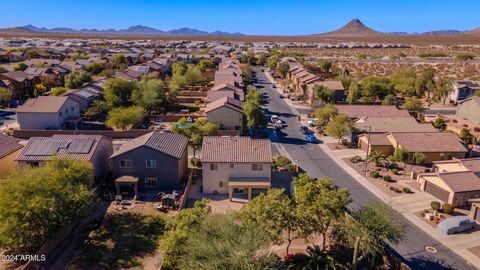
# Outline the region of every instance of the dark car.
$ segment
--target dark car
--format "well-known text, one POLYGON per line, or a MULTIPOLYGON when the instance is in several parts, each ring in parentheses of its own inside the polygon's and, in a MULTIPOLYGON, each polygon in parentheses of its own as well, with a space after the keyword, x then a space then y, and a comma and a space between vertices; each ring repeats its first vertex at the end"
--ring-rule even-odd
POLYGON ((305 126, 301 126, 300 129, 300 130, 302 133, 303 134, 308 135, 306 134, 310 134, 312 133, 309 128, 305 126))

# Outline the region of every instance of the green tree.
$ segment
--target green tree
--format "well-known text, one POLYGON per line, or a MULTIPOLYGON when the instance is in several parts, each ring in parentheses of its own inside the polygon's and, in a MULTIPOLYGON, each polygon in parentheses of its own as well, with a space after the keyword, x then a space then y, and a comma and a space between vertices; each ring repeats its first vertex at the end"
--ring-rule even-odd
POLYGON ((246 124, 248 128, 251 128, 256 130, 257 128, 266 126, 266 122, 264 113, 260 105, 257 103, 251 100, 247 100, 244 104, 244 114, 246 118, 246 124))
POLYGON ((185 78, 185 76, 177 74, 173 74, 175 75, 172 75, 171 80, 169 84, 169 87, 171 90, 178 91, 182 90, 187 84, 185 78))
POLYGON ((347 98, 346 99, 349 104, 355 103, 355 102, 359 101, 362 97, 362 91, 361 86, 360 84, 356 82, 352 82, 349 87, 348 90, 347 98))
POLYGON ((331 63, 333 62, 329 61, 324 60, 319 63, 319 65, 323 72, 330 72, 330 68, 331 69, 333 64, 331 63))
POLYGON ((289 254, 289 249, 293 240, 300 238, 305 237, 302 233, 304 224, 302 219, 297 214, 296 204, 285 194, 283 189, 271 189, 265 194, 261 194, 246 204, 241 213, 242 220, 248 224, 258 224, 261 228, 263 232, 262 235, 266 235, 273 242, 277 244, 282 244, 287 241, 286 254, 289 254))
POLYGON ((390 94, 386 96, 385 97, 382 101, 382 105, 392 105, 396 106, 398 102, 398 100, 396 96, 397 95, 391 94, 390 94))
POLYGON ((90 213, 94 202, 94 195, 89 189, 93 182, 93 166, 86 161, 53 159, 43 166, 35 168, 27 167, 15 172, 2 181, 0 188, 0 248, 14 254, 33 254, 48 240, 53 238, 65 226, 78 221, 90 213))
POLYGON ((104 63, 94 62, 92 62, 86 66, 86 70, 92 74, 94 74, 96 75, 102 72, 106 67, 104 63))
POLYGON ((9 72, 8 71, 7 69, 2 66, 0 66, 0 74, 5 73, 9 72))
POLYGON ((417 152, 413 154, 413 158, 414 164, 419 166, 424 164, 427 159, 427 156, 423 153, 421 152, 417 152))
POLYGON ((106 122, 106 125, 111 128, 116 129, 126 130, 126 129, 131 127, 135 127, 141 124, 143 120, 145 113, 144 109, 139 106, 132 106, 130 107, 125 107, 115 108, 109 111, 106 122))
POLYGON ((103 101, 96 101, 88 107, 84 112, 83 116, 89 120, 95 120, 104 121, 108 113, 111 108, 107 102, 103 101))
POLYGON ((373 265, 375 257, 383 252, 385 243, 398 244, 404 237, 406 233, 406 224, 397 212, 384 203, 375 203, 361 208, 352 212, 351 216, 347 216, 335 227, 334 234, 341 243, 354 248, 352 263, 352 269, 356 269, 357 264, 367 257, 373 265))
POLYGON ((318 126, 323 126, 327 124, 334 116, 338 114, 338 110, 336 108, 334 104, 327 104, 323 107, 315 109, 315 115, 317 122, 318 126))
POLYGON ((258 65, 262 65, 262 66, 266 64, 267 60, 267 54, 262 52, 261 54, 260 52, 257 58, 256 63, 258 65))
POLYGON ((418 113, 423 111, 424 110, 423 106, 422 101, 414 97, 412 97, 406 99, 404 104, 401 107, 401 108, 409 111, 410 112, 414 112, 418 113))
POLYGON ((99 75, 103 77, 107 77, 108 78, 113 77, 114 74, 115 76, 115 71, 111 69, 105 69, 101 71, 99 75))
POLYGON ((65 76, 65 87, 71 89, 75 89, 81 86, 85 83, 91 81, 91 77, 90 73, 87 72, 82 70, 76 70, 65 76))
POLYGON ((184 62, 180 61, 176 61, 178 62, 173 63, 172 68, 172 75, 184 75, 187 70, 188 67, 187 66, 184 62))
POLYGON ((381 162, 385 160, 386 156, 380 151, 373 151, 369 154, 368 159, 370 162, 374 162, 376 166, 380 166, 381 162))
POLYGON ((352 132, 354 124, 352 120, 347 116, 342 114, 338 114, 328 123, 325 129, 326 135, 334 137, 338 139, 340 144, 342 138, 346 136, 352 132))
POLYGON ((12 94, 10 90, 6 88, 2 87, 0 87, 0 103, 3 103, 10 102, 12 97, 12 94))
POLYGON ((194 207, 184 209, 177 213, 178 214, 167 223, 168 230, 162 238, 160 242, 160 249, 163 256, 163 262, 162 266, 168 269, 177 269, 180 258, 189 252, 190 247, 186 245, 186 241, 193 231, 197 231, 201 224, 207 217, 210 211, 206 198, 194 203, 194 207))
POLYGON ((471 133, 470 129, 466 128, 462 128, 462 129, 459 134, 459 136, 462 140, 463 142, 468 144, 469 143, 471 142, 473 135, 471 133))
POLYGON ((128 80, 124 78, 110 78, 105 80, 104 89, 104 98, 107 103, 111 108, 116 107, 129 106, 131 103, 131 98, 132 92, 135 87, 135 83, 128 80))
POLYGON ((280 62, 277 66, 276 71, 280 74, 281 78, 286 78, 287 75, 290 68, 288 63, 286 62, 280 62))
POLYGON ((120 70, 124 70, 127 68, 128 62, 127 64, 127 60, 124 55, 125 54, 119 53, 112 55, 112 57, 113 67, 120 70))
POLYGON ((334 90, 332 90, 325 86, 316 84, 318 85, 314 85, 313 88, 314 99, 324 105, 328 103, 332 103, 334 100, 334 90))
POLYGON ((206 59, 201 59, 198 64, 198 68, 199 67, 201 71, 206 71, 212 69, 214 67, 214 63, 210 60, 206 59))
POLYGON ((273 55, 271 56, 270 56, 266 65, 269 68, 273 70, 276 68, 280 60, 278 56, 279 55, 273 55))
POLYGON ((343 217, 346 206, 352 201, 347 189, 338 187, 334 185, 332 180, 328 177, 317 180, 312 178, 305 174, 299 174, 293 181, 295 189, 294 198, 298 211, 298 217, 304 221, 302 229, 304 235, 308 235, 316 233, 322 236, 322 250, 325 250, 327 243, 330 243, 329 238, 329 233, 335 224, 343 217))
POLYGON ((253 85, 249 85, 247 88, 247 92, 246 97, 245 97, 247 101, 250 101, 258 105, 259 106, 263 105, 263 93, 254 86, 253 85))
POLYGON ((212 136, 216 134, 218 130, 218 125, 215 124, 208 121, 208 119, 203 117, 204 118, 199 118, 192 124, 188 122, 185 118, 180 119, 177 123, 172 126, 172 131, 179 134, 186 136, 190 139, 189 144, 193 148, 194 152, 194 158, 196 155, 196 151, 200 149, 202 145, 203 139, 206 136, 212 136))
POLYGON ((240 59, 240 62, 244 64, 254 64, 256 63, 255 54, 250 50, 249 50, 245 52, 244 51, 240 59))
POLYGON ((23 71, 27 69, 28 67, 28 65, 24 64, 26 63, 20 62, 16 64, 14 68, 15 71, 23 71))
POLYGON ((464 61, 471 60, 475 59, 475 55, 471 53, 467 52, 462 52, 464 53, 458 53, 460 54, 456 55, 455 59, 459 61, 464 61))
POLYGON ((434 90, 433 95, 435 100, 442 100, 444 105, 446 104, 446 100, 447 98, 453 90, 453 86, 451 81, 444 79, 440 79, 436 81, 436 86, 434 90))
POLYGON ((399 161, 397 162, 401 162, 404 164, 404 168, 403 172, 405 175, 406 162, 408 161, 409 157, 409 153, 407 149, 405 148, 397 148, 394 154, 394 160, 399 161))
POLYGON ((275 257, 270 255, 268 248, 269 241, 265 236, 261 234, 256 224, 243 224, 238 222, 232 214, 216 214, 207 217, 200 225, 197 230, 191 232, 185 243, 189 250, 179 258, 179 270, 202 269, 227 269, 250 270, 277 269, 276 266, 279 262, 275 257))
POLYGON ((65 92, 66 94, 66 88, 62 87, 57 87, 53 88, 50 94, 52 96, 60 96, 64 94, 65 92))
POLYGON ((142 80, 137 83, 135 88, 132 92, 131 98, 132 102, 136 105, 142 106, 148 114, 154 111, 160 111, 166 104, 167 99, 166 92, 163 81, 159 80, 142 80))
POLYGON ((433 126, 438 129, 443 130, 447 129, 446 128, 446 125, 445 120, 441 117, 437 117, 433 123, 433 126))
POLYGON ((204 81, 205 81, 205 79, 202 74, 199 68, 195 67, 189 67, 183 76, 184 76, 186 84, 192 86, 193 86, 204 81))

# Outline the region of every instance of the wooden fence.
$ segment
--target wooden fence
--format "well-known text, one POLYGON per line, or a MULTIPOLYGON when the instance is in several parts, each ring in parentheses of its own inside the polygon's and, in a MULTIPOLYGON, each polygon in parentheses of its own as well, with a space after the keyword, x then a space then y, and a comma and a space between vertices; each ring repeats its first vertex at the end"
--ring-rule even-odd
POLYGON ((180 199, 179 211, 183 209, 186 205, 186 203, 188 199, 188 195, 192 184, 194 172, 195 172, 195 169, 190 169, 190 171, 187 183, 183 194, 181 198, 180 199))

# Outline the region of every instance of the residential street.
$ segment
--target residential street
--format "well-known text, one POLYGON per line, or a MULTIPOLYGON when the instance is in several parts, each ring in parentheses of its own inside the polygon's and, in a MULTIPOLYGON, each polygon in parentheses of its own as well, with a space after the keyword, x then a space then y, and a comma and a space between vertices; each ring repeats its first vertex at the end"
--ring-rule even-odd
MULTIPOLYGON (((272 141, 281 154, 285 152, 311 176, 317 178, 328 176, 332 178, 336 184, 349 190, 354 201, 349 208, 353 208, 380 200, 379 198, 368 190, 334 161, 330 156, 321 149, 318 145, 306 143, 304 135, 299 131, 301 124, 296 113, 292 111, 291 107, 281 98, 276 89, 272 88, 270 79, 257 67, 252 68, 256 72, 258 88, 267 94, 266 105, 269 114, 276 114, 286 123, 286 127, 281 130, 276 137, 272 137, 272 141)), ((407 237, 398 245, 393 248, 407 260, 407 264, 414 269, 475 269, 462 258, 431 237, 422 230, 411 223, 407 221, 409 227, 407 237), (438 251, 438 253, 430 253, 425 250, 425 246, 434 246, 438 251)))

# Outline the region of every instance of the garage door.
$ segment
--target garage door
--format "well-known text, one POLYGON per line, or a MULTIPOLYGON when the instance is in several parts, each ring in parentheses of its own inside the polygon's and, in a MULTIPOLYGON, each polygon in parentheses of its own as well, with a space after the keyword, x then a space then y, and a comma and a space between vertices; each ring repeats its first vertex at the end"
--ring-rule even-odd
POLYGON ((425 191, 429 193, 439 199, 444 202, 448 202, 449 194, 449 192, 435 185, 430 182, 426 181, 425 184, 425 191))

